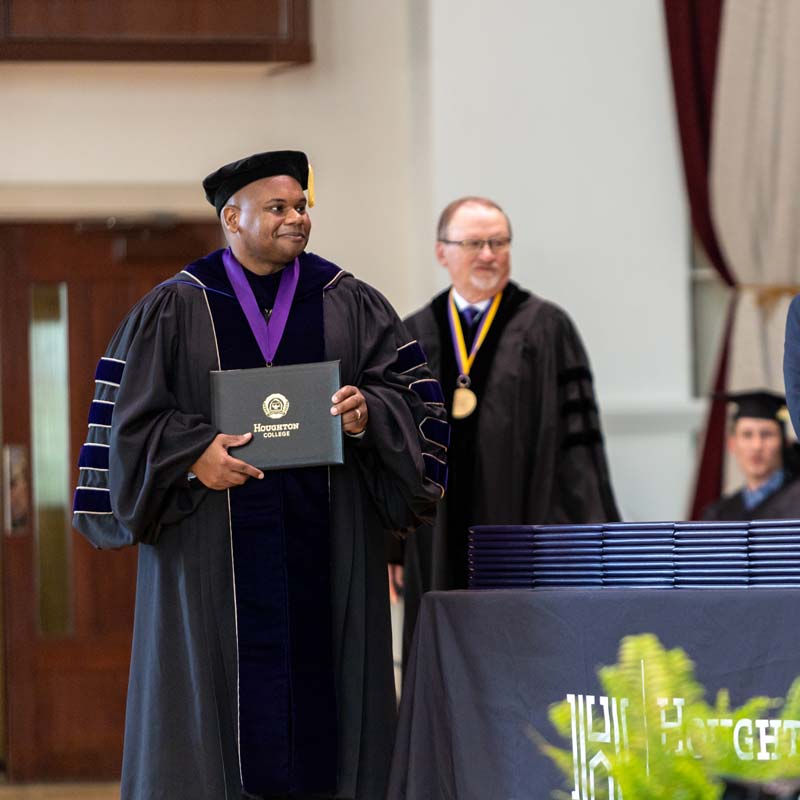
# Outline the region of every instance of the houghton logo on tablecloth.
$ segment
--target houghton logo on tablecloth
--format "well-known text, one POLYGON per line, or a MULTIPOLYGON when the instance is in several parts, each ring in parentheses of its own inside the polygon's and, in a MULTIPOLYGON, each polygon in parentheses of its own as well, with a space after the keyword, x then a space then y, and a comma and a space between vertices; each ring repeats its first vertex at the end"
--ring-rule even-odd
MULTIPOLYGON (((549 708, 547 717, 569 746, 562 748, 551 745, 533 731, 531 735, 564 775, 571 800, 624 800, 645 797, 719 797, 722 781, 735 780, 770 786, 776 781, 793 782, 799 773, 798 734, 800 730, 800 676, 793 681, 784 699, 758 694, 735 707, 726 688, 718 690, 712 704, 705 700, 706 689, 695 677, 695 666, 681 647, 667 651, 655 635, 646 633, 622 637, 617 664, 597 668, 600 687, 598 694, 570 693, 549 708)), ((754 689, 759 671, 751 668, 754 689)))
MULTIPOLYGON (((648 753, 659 747, 662 752, 696 756, 693 740, 701 737, 720 735, 727 737, 739 761, 776 761, 782 758, 797 756, 800 721, 768 718, 746 719, 727 717, 687 718, 685 714, 685 699, 678 697, 657 697, 656 702, 660 712, 660 723, 655 730, 647 731, 647 719, 630 719, 631 704, 629 699, 578 693, 565 695, 571 715, 574 786, 570 795, 573 800, 595 800, 597 789, 605 782, 607 789, 601 796, 622 800, 622 793, 609 772, 612 757, 628 749, 629 735, 635 725, 646 738, 648 753), (781 742, 789 743, 788 753, 779 751, 781 742)), ((643 680, 642 691, 647 692, 643 680)))

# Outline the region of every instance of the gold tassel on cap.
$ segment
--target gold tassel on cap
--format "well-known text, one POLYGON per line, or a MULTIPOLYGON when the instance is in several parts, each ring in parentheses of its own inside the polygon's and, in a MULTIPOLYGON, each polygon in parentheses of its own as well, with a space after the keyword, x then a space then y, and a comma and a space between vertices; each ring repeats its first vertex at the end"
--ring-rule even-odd
POLYGON ((312 166, 309 161, 308 168, 307 188, 308 196, 308 207, 314 207, 315 203, 314 175, 312 166))

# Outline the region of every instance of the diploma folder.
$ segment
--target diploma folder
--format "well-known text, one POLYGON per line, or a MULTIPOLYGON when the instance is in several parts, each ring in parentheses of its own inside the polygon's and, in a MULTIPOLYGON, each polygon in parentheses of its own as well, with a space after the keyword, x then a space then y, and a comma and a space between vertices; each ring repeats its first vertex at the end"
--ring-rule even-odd
POLYGON ((211 371, 212 421, 220 432, 228 434, 252 433, 252 439, 245 445, 229 450, 236 457, 262 470, 343 464, 343 439, 341 417, 330 415, 331 397, 340 387, 339 361, 326 362, 236 370, 211 371))

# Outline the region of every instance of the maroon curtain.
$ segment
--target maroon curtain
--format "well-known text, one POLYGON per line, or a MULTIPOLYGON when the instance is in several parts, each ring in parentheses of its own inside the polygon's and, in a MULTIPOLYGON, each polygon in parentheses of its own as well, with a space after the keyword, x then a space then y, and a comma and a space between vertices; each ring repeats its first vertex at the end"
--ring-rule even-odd
MULTIPOLYGON (((720 250, 711 215, 709 196, 711 125, 718 44, 724 0, 663 0, 672 68, 674 91, 683 157, 685 175, 693 228, 711 262, 724 282, 733 288, 737 281, 720 250)), ((721 396, 727 386, 728 360, 735 307, 735 297, 729 309, 706 428, 691 511, 691 518, 697 518, 704 507, 719 497, 722 486, 726 416, 726 402, 721 396)))

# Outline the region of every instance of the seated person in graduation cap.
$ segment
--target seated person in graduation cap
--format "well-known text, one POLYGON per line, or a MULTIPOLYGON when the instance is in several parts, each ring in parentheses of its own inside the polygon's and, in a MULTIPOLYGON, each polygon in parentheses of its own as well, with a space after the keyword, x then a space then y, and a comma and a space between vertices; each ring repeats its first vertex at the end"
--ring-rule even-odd
POLYGON ((736 404, 728 440, 728 451, 735 459, 745 478, 745 485, 735 493, 723 497, 708 507, 702 515, 706 520, 788 519, 800 517, 800 483, 798 479, 796 448, 788 446, 785 426, 788 415, 784 396, 764 391, 728 394, 727 399, 736 404))
POLYGON ((383 798, 393 745, 396 706, 383 531, 407 531, 432 516, 447 476, 436 440, 445 438, 448 428, 438 389, 420 349, 390 305, 376 290, 306 249, 311 226, 312 174, 305 153, 283 151, 256 154, 218 169, 202 182, 229 246, 199 259, 151 291, 128 313, 99 364, 74 508, 74 525, 99 548, 139 544, 137 591, 120 800, 213 800, 249 798, 383 798), (233 449, 250 441, 250 432, 217 429, 212 422, 209 372, 339 360, 342 387, 324 400, 325 412, 340 417, 344 436, 344 465, 265 471, 245 462, 233 449))

